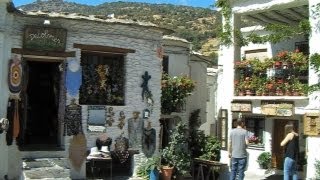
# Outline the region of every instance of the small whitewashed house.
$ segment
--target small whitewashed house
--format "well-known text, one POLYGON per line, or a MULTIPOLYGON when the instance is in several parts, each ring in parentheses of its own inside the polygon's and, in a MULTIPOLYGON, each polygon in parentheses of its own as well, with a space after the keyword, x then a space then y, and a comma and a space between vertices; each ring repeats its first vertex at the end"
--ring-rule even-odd
MULTIPOLYGON (((161 57, 158 52, 161 48, 164 34, 171 34, 171 30, 158 27, 155 24, 97 16, 87 16, 76 14, 48 12, 27 12, 16 9, 10 0, 0 0, 0 84, 0 117, 7 117, 10 122, 9 130, 0 134, 0 179, 15 179, 32 177, 41 178, 61 178, 86 179, 86 173, 85 158, 89 149, 96 146, 96 139, 102 135, 112 138, 111 151, 115 150, 116 139, 120 137, 128 138, 128 119, 133 118, 133 112, 140 112, 139 120, 144 121, 144 127, 150 122, 158 135, 160 131, 161 84, 162 70, 161 57), (26 158, 37 159, 49 158, 41 164, 62 165, 51 158, 65 159, 71 163, 70 167, 61 167, 57 176, 51 177, 49 171, 55 171, 49 167, 44 171, 32 169, 33 162, 21 161, 26 158)), ((124 173, 130 174, 145 155, 140 149, 139 154, 130 154, 130 158, 134 161, 134 166, 129 167, 124 173)), ((158 149, 159 139, 157 134, 156 139, 156 149, 158 149)))
POLYGON ((169 115, 162 115, 162 125, 167 126, 165 129, 172 129, 177 121, 174 120, 181 120, 187 124, 191 113, 200 108, 199 118, 201 121, 202 127, 199 128, 208 132, 206 124, 207 118, 207 98, 208 93, 207 82, 207 67, 211 62, 209 57, 196 52, 192 51, 192 47, 191 43, 184 39, 176 37, 170 36, 163 36, 163 47, 164 51, 163 56, 163 72, 173 77, 176 76, 187 76, 191 78, 196 84, 195 90, 192 93, 187 99, 186 103, 181 112, 174 112, 169 115))

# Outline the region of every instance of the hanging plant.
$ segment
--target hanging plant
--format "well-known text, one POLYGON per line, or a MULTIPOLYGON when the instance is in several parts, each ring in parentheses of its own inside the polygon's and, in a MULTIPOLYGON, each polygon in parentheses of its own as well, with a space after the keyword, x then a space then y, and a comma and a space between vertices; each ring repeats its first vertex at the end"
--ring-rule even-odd
POLYGON ((162 86, 161 107, 161 113, 166 114, 177 111, 177 107, 178 108, 184 105, 187 97, 192 93, 195 87, 195 83, 193 80, 186 76, 178 76, 170 77, 169 75, 165 74, 164 74, 162 78, 162 82, 161 86, 162 86))

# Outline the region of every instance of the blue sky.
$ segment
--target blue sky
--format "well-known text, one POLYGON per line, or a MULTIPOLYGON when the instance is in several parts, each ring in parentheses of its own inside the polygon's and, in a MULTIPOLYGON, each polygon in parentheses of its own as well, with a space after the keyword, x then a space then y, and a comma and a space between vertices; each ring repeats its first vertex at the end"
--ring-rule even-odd
MULTIPOLYGON (((169 4, 184 5, 189 6, 200 7, 209 8, 210 6, 210 5, 214 4, 214 0, 122 0, 120 1, 131 2, 137 2, 156 3, 164 3, 169 4)), ((97 5, 107 2, 116 2, 120 0, 65 0, 63 1, 75 2, 80 4, 97 5)), ((12 0, 16 7, 17 6, 28 4, 33 2, 36 0, 12 0)))

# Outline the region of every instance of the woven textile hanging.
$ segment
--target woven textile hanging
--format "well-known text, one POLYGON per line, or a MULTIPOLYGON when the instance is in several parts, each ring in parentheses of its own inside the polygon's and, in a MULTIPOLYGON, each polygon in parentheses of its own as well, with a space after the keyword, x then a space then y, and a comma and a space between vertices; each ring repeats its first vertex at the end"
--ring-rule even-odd
POLYGON ((76 135, 82 133, 83 133, 82 125, 81 106, 76 104, 75 104, 74 100, 70 105, 67 106, 65 112, 64 131, 64 135, 69 135, 67 136, 76 135))

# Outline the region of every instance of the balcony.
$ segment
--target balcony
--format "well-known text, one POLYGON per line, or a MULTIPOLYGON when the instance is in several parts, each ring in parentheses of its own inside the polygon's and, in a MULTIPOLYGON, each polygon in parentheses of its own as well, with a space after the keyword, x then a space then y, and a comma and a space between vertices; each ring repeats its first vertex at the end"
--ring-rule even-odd
POLYGON ((248 99, 248 96, 254 96, 253 100, 254 99, 305 99, 308 91, 308 72, 309 66, 308 57, 301 52, 296 51, 292 52, 283 51, 278 53, 276 57, 262 60, 256 59, 251 59, 239 61, 235 62, 235 78, 234 85, 235 89, 234 94, 237 99, 248 99), (243 95, 246 98, 242 98, 243 95))

